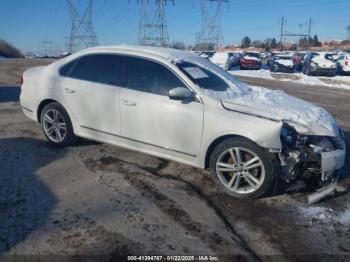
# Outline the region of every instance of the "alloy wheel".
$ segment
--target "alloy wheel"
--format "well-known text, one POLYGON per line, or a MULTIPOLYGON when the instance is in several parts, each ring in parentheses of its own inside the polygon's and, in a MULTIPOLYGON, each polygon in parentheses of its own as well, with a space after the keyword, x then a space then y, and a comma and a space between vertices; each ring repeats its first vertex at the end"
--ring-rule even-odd
POLYGON ((45 113, 43 117, 43 125, 45 133, 48 137, 48 138, 54 142, 58 143, 62 142, 65 138, 66 134, 66 124, 65 120, 62 115, 58 110, 54 109, 50 109, 45 112, 45 113))
POLYGON ((246 194, 251 193, 259 189, 259 187, 263 184, 265 177, 265 168, 263 163, 259 156, 255 153, 248 149, 241 147, 232 147, 223 152, 218 158, 216 164, 216 172, 221 183, 227 188, 233 192, 239 194, 246 194))

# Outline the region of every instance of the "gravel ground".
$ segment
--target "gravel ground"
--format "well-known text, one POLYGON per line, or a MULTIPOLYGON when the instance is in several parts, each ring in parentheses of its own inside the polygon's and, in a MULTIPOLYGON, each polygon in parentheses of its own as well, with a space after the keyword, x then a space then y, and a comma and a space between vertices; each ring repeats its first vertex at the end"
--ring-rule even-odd
MULTIPOLYGON (((154 255, 158 254, 175 255, 229 255, 224 259, 231 261, 230 256, 242 255, 248 260, 275 260, 315 259, 314 255, 322 255, 318 260, 337 260, 326 255, 350 255, 350 220, 349 187, 350 161, 348 157, 341 182, 342 191, 313 206, 307 206, 298 200, 308 189, 283 193, 257 200, 247 201, 236 200, 222 193, 208 172, 173 162, 163 160, 110 145, 81 140, 74 146, 61 149, 55 148, 46 142, 39 126, 25 117, 20 109, 18 101, 19 88, 15 84, 22 69, 44 62, 29 60, 0 62, 0 143, 0 255, 103 255, 109 257, 113 255, 154 255)), ((349 115, 350 93, 342 90, 313 86, 304 86, 276 80, 265 80, 242 77, 249 84, 278 89, 323 106, 335 116, 346 132, 348 143, 350 139, 350 119, 349 115)))

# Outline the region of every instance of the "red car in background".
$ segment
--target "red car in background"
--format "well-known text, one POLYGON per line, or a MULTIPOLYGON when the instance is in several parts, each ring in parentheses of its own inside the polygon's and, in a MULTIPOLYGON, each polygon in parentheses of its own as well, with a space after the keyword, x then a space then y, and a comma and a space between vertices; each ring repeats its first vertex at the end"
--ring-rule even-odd
POLYGON ((292 56, 292 60, 294 65, 297 70, 301 70, 303 66, 307 53, 305 52, 297 52, 292 56))
POLYGON ((253 69, 257 70, 261 69, 262 65, 261 57, 259 53, 255 52, 245 52, 243 56, 240 60, 240 69, 253 69))

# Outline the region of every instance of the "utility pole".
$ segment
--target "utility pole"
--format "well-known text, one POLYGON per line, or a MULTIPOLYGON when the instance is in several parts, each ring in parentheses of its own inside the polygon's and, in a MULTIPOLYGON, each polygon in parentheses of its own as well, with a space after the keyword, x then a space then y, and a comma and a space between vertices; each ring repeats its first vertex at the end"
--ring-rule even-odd
POLYGON ((97 36, 96 36, 93 25, 92 18, 93 0, 87 0, 87 5, 83 12, 80 12, 80 8, 78 6, 78 2, 81 3, 81 1, 73 0, 66 0, 71 18, 71 29, 68 46, 68 52, 72 53, 81 49, 89 47, 97 46, 98 44, 97 36))
POLYGON ((213 45, 216 47, 223 43, 223 37, 221 29, 221 17, 222 7, 224 3, 228 3, 230 0, 201 0, 202 22, 202 31, 196 34, 196 44, 205 46, 210 47, 208 46, 213 45))
MULTIPOLYGON (((290 36, 295 37, 310 37, 311 33, 312 20, 310 17, 308 24, 309 28, 308 29, 308 34, 303 34, 301 31, 303 25, 301 24, 299 24, 299 28, 300 32, 298 34, 292 33, 288 33, 285 28, 285 25, 286 21, 282 15, 281 31, 280 35, 281 49, 282 50, 283 50, 283 46, 282 39, 284 37, 290 36)), ((298 44, 298 50, 299 48, 299 42, 298 44)))
POLYGON ((140 0, 140 13, 139 32, 138 41, 139 45, 169 47, 169 38, 166 19, 166 6, 168 2, 175 3, 175 0, 155 0, 156 7, 155 12, 149 12, 149 0, 140 0))
POLYGON ((282 40, 283 36, 284 22, 285 24, 284 16, 282 16, 281 26, 280 37, 280 49, 283 50, 283 45, 282 40))
POLYGON ((308 32, 309 38, 311 36, 311 32, 312 22, 312 18, 310 18, 309 21, 309 27, 308 32))
MULTIPOLYGON (((297 42, 297 51, 299 51, 301 37, 300 37, 297 42)), ((303 33, 302 32, 302 30, 303 24, 299 24, 299 34, 303 33)))

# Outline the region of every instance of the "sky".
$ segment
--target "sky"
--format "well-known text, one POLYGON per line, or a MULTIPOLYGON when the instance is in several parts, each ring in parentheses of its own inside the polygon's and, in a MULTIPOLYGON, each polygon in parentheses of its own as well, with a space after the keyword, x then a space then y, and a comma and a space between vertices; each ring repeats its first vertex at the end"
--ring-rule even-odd
MULTIPOLYGON (((318 35, 319 39, 323 40, 347 38, 346 26, 350 24, 350 0, 229 0, 228 4, 223 4, 221 21, 224 44, 238 44, 245 35, 249 36, 253 40, 263 40, 270 37, 275 37, 278 41, 281 24, 281 17, 284 16, 287 22, 286 27, 288 32, 299 33, 299 24, 303 24, 302 31, 307 32, 307 20, 312 17, 313 21, 311 33, 318 35)), ((24 52, 31 51, 35 52, 43 50, 46 41, 53 41, 53 48, 64 50, 66 37, 70 34, 71 23, 66 0, 0 0, 0 38, 13 44, 24 52)), ((93 21, 98 40, 101 45, 125 44, 137 44, 140 7, 138 0, 94 0, 93 13, 93 21)), ((200 0, 175 0, 175 4, 167 4, 166 13, 170 41, 181 41, 187 44, 195 44, 196 33, 201 30, 202 19, 201 15, 200 0)), ((86 0, 76 0, 78 6, 82 6, 86 0)), ((154 0, 149 0, 151 8, 154 0)), ((290 42, 297 39, 289 38, 290 42)))

